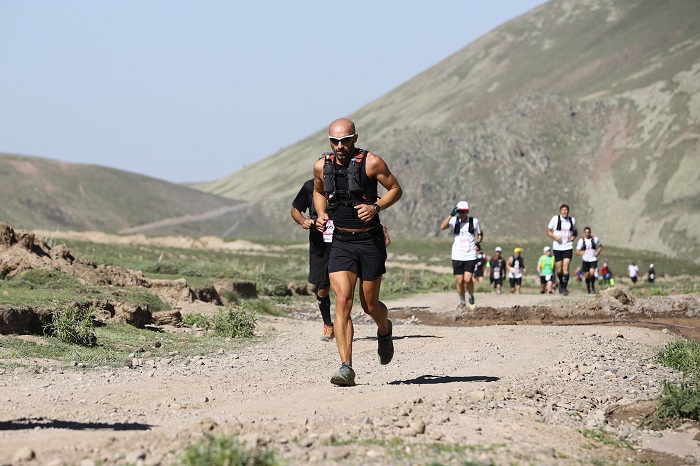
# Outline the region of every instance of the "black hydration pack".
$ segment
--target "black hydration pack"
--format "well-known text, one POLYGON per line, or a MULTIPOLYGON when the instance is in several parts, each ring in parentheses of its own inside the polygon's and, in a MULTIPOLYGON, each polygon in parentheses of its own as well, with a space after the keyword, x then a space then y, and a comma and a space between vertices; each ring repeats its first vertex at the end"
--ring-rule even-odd
MULTIPOLYGON (((582 238, 582 244, 580 249, 581 251, 585 251, 587 249, 586 246, 586 237, 582 238)), ((595 241, 595 237, 594 236, 590 236, 592 237, 589 239, 591 243, 591 249, 596 249, 595 241)))
POLYGON ((468 229, 469 233, 473 235, 474 233, 473 217, 469 216, 468 215, 466 222, 463 223, 459 218, 457 218, 454 229, 454 235, 458 235, 460 232, 463 224, 467 224, 469 225, 468 229))
MULTIPOLYGON (((556 230, 561 230, 562 217, 561 214, 559 214, 557 223, 556 230)), ((565 217, 564 220, 568 221, 573 227, 573 224, 571 218, 572 217, 565 217)))
POLYGON ((326 153, 324 162, 323 173, 323 184, 329 207, 334 208, 339 205, 352 206, 360 204, 373 203, 376 201, 376 186, 373 193, 371 188, 363 185, 363 161, 366 160, 367 150, 358 149, 358 153, 353 156, 348 166, 338 166, 334 160, 334 154, 330 153, 326 153), (347 178, 348 184, 348 190, 341 190, 337 189, 336 180, 338 176, 347 178))

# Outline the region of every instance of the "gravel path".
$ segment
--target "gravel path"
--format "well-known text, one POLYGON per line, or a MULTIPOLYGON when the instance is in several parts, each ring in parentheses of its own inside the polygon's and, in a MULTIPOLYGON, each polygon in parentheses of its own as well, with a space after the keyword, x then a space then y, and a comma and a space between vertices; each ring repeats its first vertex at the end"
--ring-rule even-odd
MULTIPOLYGON (((654 355, 675 336, 665 330, 618 326, 525 326, 503 325, 479 327, 428 326, 407 318, 394 323, 396 356, 388 367, 376 363, 376 327, 360 313, 355 314, 354 364, 358 387, 336 388, 328 380, 339 364, 336 345, 320 342, 320 318, 265 318, 260 321, 258 342, 237 351, 184 360, 176 358, 146 360, 142 367, 80 371, 55 366, 34 374, 23 368, 0 373, 0 464, 84 465, 97 464, 177 464, 183 448, 207 434, 237 434, 246 444, 275 449, 277 456, 290 464, 463 464, 589 464, 600 461, 610 464, 637 464, 650 457, 658 464, 699 464, 698 426, 685 425, 680 431, 656 432, 642 431, 626 418, 640 415, 649 400, 659 396, 663 379, 678 380, 679 375, 654 363, 654 355)), ((442 293, 386 303, 393 310, 409 305, 437 311, 454 310, 455 293, 442 293)), ((534 295, 509 296, 477 295, 477 304, 510 306, 513 301, 542 304, 557 297, 534 295)), ((573 295, 571 305, 589 298, 573 295)), ((313 303, 308 305, 307 315, 315 316, 313 303)))

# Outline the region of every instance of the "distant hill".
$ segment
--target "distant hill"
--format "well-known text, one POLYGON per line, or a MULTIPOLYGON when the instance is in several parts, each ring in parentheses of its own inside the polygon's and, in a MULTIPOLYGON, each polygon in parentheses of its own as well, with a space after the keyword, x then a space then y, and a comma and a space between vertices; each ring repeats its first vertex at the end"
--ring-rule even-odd
MULTIPOLYGON (((543 237, 547 222, 563 201, 569 203, 581 226, 589 225, 607 244, 649 250, 700 260, 700 2, 696 0, 597 0, 585 1, 553 0, 501 26, 450 57, 349 116, 358 124, 359 145, 385 157, 406 192, 399 205, 382 213, 383 220, 392 225, 395 236, 437 236, 439 222, 459 199, 467 198, 489 235, 534 238, 543 237)), ((195 186, 208 192, 261 205, 260 212, 272 219, 287 217, 291 201, 303 182, 311 176, 311 164, 328 146, 324 129, 255 164, 217 181, 195 186)), ((274 221, 267 227, 270 234, 303 235, 287 222, 274 221)))
POLYGON ((237 218, 249 208, 246 203, 209 194, 190 188, 140 175, 93 165, 68 163, 40 158, 0 153, 0 220, 16 228, 56 230, 95 230, 111 232, 136 232, 228 235, 227 229, 235 226, 237 218))

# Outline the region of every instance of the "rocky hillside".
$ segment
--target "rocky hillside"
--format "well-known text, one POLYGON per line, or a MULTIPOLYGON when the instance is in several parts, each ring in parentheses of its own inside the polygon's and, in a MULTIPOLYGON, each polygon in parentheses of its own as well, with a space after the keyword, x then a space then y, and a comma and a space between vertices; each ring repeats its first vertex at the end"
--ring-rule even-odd
MULTIPOLYGON (((590 225, 605 244, 654 251, 700 262, 700 3, 696 0, 553 0, 495 30, 351 115, 358 125, 359 145, 384 157, 404 187, 404 199, 381 217, 392 226, 392 237, 437 236, 439 222, 459 199, 466 198, 485 229, 487 246, 495 236, 545 240, 544 227, 563 201, 569 204, 580 225, 590 225)), ((95 230, 116 232, 227 236, 243 238, 302 238, 306 234, 289 219, 290 204, 303 182, 311 177, 311 166, 321 152, 328 149, 325 127, 316 133, 240 171, 214 182, 187 187, 111 169, 0 154, 0 219, 21 228, 95 230)))
MULTIPOLYGON (((700 3, 694 0, 674 0, 662 3, 646 0, 554 0, 498 28, 467 47, 350 116, 358 123, 359 145, 385 157, 406 191, 400 204, 382 214, 397 235, 437 235, 439 221, 460 198, 467 198, 490 236, 542 237, 546 224, 561 202, 568 202, 580 223, 590 225, 606 244, 652 250, 685 257, 700 257, 700 146, 700 3)), ((310 177, 313 160, 327 147, 324 127, 319 132, 231 176, 197 187, 212 193, 263 205, 260 210, 272 218, 287 217, 290 203, 303 181, 310 177)), ((272 234, 299 234, 290 223, 272 222, 272 234)))

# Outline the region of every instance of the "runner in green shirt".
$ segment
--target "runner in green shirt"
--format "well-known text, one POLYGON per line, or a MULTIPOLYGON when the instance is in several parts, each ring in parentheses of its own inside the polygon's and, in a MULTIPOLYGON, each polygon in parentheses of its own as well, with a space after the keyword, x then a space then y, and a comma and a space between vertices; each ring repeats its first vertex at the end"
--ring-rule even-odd
POLYGON ((537 270, 540 277, 540 291, 542 294, 546 293, 553 293, 555 260, 551 253, 551 248, 548 246, 544 246, 544 254, 538 259, 537 270))

